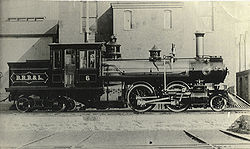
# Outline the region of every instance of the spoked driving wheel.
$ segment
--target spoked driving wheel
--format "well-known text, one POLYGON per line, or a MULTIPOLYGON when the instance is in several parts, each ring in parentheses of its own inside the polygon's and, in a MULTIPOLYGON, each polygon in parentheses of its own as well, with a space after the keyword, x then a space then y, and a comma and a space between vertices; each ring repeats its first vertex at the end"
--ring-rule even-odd
POLYGON ((219 112, 225 109, 226 107, 227 102, 225 98, 221 95, 216 95, 212 97, 210 101, 210 106, 213 111, 218 112, 219 112))
MULTIPOLYGON (((173 112, 182 112, 188 109, 190 105, 189 101, 185 98, 184 98, 185 96, 175 94, 173 95, 169 95, 169 96, 171 100, 171 104, 166 105, 169 110, 173 112)), ((189 90, 189 86, 186 83, 182 82, 174 82, 170 83, 167 87, 167 91, 169 92, 173 92, 183 94, 189 90)))
POLYGON ((148 100, 146 99, 140 99, 140 97, 154 96, 154 92, 153 90, 150 86, 143 84, 138 84, 133 86, 132 87, 128 92, 127 97, 128 104, 130 108, 134 111, 139 112, 143 112, 150 111, 156 105, 148 104, 144 104, 143 102, 148 100))
POLYGON ((23 97, 19 97, 15 104, 16 104, 16 109, 20 112, 27 112, 31 111, 31 110, 33 106, 32 107, 32 103, 27 97, 21 96, 23 97))

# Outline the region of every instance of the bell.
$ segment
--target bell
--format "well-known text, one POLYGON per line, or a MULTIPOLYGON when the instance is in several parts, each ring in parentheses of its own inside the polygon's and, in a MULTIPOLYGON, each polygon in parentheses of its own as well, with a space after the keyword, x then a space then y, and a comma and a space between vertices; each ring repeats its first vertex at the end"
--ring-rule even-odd
POLYGON ((117 43, 116 42, 117 39, 115 35, 113 35, 110 37, 110 41, 106 44, 106 51, 104 53, 104 57, 108 59, 115 59, 113 60, 120 58, 121 58, 120 47, 121 45, 117 43))
POLYGON ((161 50, 162 49, 157 48, 155 44, 149 51, 150 54, 149 61, 154 61, 161 60, 160 54, 161 50))

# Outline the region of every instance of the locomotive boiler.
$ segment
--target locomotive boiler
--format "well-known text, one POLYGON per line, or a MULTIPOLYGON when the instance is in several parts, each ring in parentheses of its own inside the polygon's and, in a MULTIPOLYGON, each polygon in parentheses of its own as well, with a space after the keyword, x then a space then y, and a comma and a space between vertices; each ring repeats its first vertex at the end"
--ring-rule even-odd
POLYGON ((130 107, 133 111, 140 112, 150 111, 154 106, 159 104, 172 111, 176 112, 180 112, 193 107, 210 107, 215 111, 220 111, 224 109, 228 102, 226 87, 222 84, 224 81, 228 71, 223 62, 222 57, 216 56, 204 56, 204 46, 203 41, 204 33, 195 33, 196 37, 196 58, 175 58, 175 48, 172 44, 172 53, 168 56, 161 57, 160 50, 155 45, 150 51, 150 57, 146 59, 122 59, 120 52, 120 45, 116 43, 116 38, 113 36, 110 42, 106 43, 101 42, 93 43, 54 43, 50 44, 50 60, 27 60, 26 62, 8 63, 9 67, 9 88, 5 89, 10 93, 9 101, 14 101, 17 109, 21 112, 33 111, 39 109, 57 111, 73 111, 76 107, 76 102, 81 103, 84 108, 95 108, 99 109, 114 108, 125 108, 130 107))

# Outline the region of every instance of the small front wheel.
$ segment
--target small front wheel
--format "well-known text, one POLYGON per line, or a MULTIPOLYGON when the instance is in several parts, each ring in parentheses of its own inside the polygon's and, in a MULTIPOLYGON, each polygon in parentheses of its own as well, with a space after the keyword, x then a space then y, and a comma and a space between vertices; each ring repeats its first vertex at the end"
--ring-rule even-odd
POLYGON ((225 98, 221 95, 216 95, 212 97, 210 101, 210 106, 213 111, 218 112, 219 112, 225 109, 227 104, 227 102, 225 98))

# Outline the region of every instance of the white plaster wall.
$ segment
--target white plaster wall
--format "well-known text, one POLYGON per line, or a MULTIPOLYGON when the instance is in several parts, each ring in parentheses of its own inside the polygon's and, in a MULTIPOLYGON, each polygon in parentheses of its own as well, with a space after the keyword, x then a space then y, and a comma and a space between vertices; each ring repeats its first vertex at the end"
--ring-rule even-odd
MULTIPOLYGON (((163 30, 163 14, 161 9, 131 9, 133 14, 133 20, 136 28, 126 32, 123 28, 123 13, 124 9, 114 9, 113 16, 114 14, 114 33, 118 36, 118 41, 122 46, 122 58, 147 58, 149 55, 148 50, 155 44, 162 49, 162 55, 170 53, 171 43, 176 43, 177 57, 195 57, 195 37, 194 33, 198 30, 201 31, 202 27, 196 22, 201 22, 197 9, 197 2, 184 2, 184 8, 172 8, 173 16, 173 30, 163 30)), ((235 79, 235 74, 238 68, 237 52, 236 33, 235 26, 237 21, 229 15, 227 11, 222 7, 223 3, 214 2, 214 31, 206 32, 204 41, 205 47, 205 55, 222 56, 224 59, 225 64, 228 68, 230 73, 224 82, 230 86, 234 86, 236 82, 235 79)), ((229 4, 227 2, 226 5, 234 6, 234 3, 229 4)), ((229 13, 234 13, 231 9, 229 13)))
MULTIPOLYGON (((176 47, 178 51, 182 49, 183 41, 183 36, 179 36, 183 34, 183 20, 182 9, 178 8, 174 9, 173 8, 159 9, 154 9, 156 8, 151 9, 147 8, 148 9, 130 9, 132 12, 133 28, 130 30, 124 30, 123 21, 124 9, 113 9, 114 21, 114 34, 117 35, 118 40, 117 40, 120 45, 121 43, 121 52, 123 58, 148 58, 149 54, 148 50, 155 45, 162 50, 162 55, 166 55, 170 53, 171 45, 172 43, 176 44, 176 47), (163 15, 164 10, 171 10, 173 18, 173 25, 172 23, 173 28, 169 29, 164 29, 164 24, 163 15)), ((178 52, 179 56, 188 56, 180 52, 178 52)))
POLYGON ((59 42, 66 43, 79 42, 83 42, 84 40, 84 33, 80 33, 80 10, 81 6, 79 1, 69 2, 71 1, 63 1, 59 3, 59 42))
POLYGON ((0 81, 0 91, 1 93, 5 92, 5 88, 7 88, 9 79, 8 78, 8 67, 7 62, 24 62, 27 60, 48 60, 49 58, 49 48, 48 44, 52 42, 52 38, 50 37, 45 37, 41 38, 0 38, 0 72, 2 72, 3 76, 0 81))

